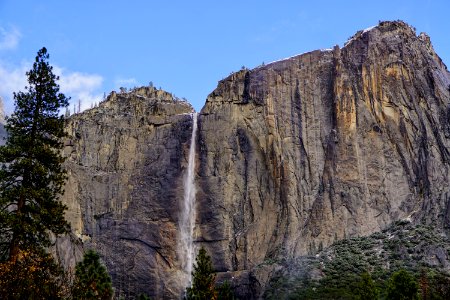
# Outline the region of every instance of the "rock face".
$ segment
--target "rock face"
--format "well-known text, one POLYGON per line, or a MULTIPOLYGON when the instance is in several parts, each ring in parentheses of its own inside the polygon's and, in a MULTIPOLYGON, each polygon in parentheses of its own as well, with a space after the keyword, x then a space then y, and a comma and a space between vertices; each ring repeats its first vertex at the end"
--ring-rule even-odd
MULTIPOLYGON (((311 52, 256 68, 235 73, 220 82, 216 90, 211 93, 199 115, 197 141, 197 213, 195 241, 209 250, 220 279, 229 278, 242 298, 258 298, 275 268, 269 262, 314 253, 340 239, 373 233, 402 218, 410 217, 416 221, 433 222, 445 229, 450 225, 450 75, 425 34, 418 35, 404 22, 381 22, 377 27, 357 33, 341 50, 338 46, 331 50, 311 52)), ((184 288, 179 285, 180 267, 177 251, 179 207, 183 194, 182 178, 186 165, 192 127, 191 106, 186 103, 174 101, 170 94, 150 88, 142 88, 126 94, 113 94, 99 107, 71 118, 67 129, 73 138, 67 144, 69 179, 64 200, 69 206, 68 216, 78 236, 101 254, 111 274, 118 295, 132 298, 143 291, 155 298, 178 298, 184 288)))
POLYGON ((141 293, 146 293, 152 297, 172 299, 179 297, 182 291, 179 285, 180 269, 176 251, 179 196, 183 194, 182 177, 188 153, 192 123, 190 113, 194 110, 190 104, 176 100, 169 93, 151 88, 140 88, 128 93, 117 94, 113 92, 99 107, 71 117, 67 129, 71 137, 66 144, 65 152, 67 157, 66 164, 69 176, 63 201, 68 205, 67 219, 71 222, 73 231, 84 243, 86 247, 96 249, 106 264, 111 275, 117 296, 134 299, 141 293))
POLYGON ((221 81, 217 89, 210 94, 200 116, 199 127, 199 169, 198 174, 199 194, 198 241, 203 241, 214 255, 216 265, 221 271, 234 270, 238 276, 251 269, 252 289, 242 292, 246 295, 258 295, 268 275, 262 266, 268 261, 310 254, 346 237, 370 234, 385 227, 393 221, 410 216, 415 219, 440 220, 447 225, 450 194, 450 134, 450 76, 445 66, 435 53, 426 34, 417 36, 412 28, 402 22, 382 22, 375 28, 358 32, 341 50, 338 46, 328 51, 315 51, 254 69, 240 71, 221 81))

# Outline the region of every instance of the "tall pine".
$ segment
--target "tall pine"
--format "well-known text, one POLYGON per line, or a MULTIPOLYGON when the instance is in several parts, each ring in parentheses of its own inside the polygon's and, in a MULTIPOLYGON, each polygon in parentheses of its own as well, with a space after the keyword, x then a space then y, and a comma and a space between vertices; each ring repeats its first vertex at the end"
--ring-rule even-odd
POLYGON ((69 99, 59 92, 59 87, 56 82, 59 78, 52 73, 52 68, 48 62, 49 56, 46 49, 42 48, 38 52, 32 69, 26 73, 29 86, 25 88, 25 92, 14 93, 15 105, 14 113, 7 120, 5 128, 8 134, 6 145, 0 147, 0 298, 9 299, 58 299, 64 297, 65 283, 62 279, 63 272, 46 249, 51 245, 50 234, 56 235, 68 232, 69 226, 64 217, 65 206, 57 199, 61 194, 66 175, 62 167, 63 159, 61 155, 62 139, 65 135, 64 130, 64 119, 60 114, 61 109, 67 106, 69 99))
POLYGON ((1 251, 2 259, 7 257, 10 262, 15 262, 20 256, 22 251, 29 251, 29 249, 43 249, 50 246, 49 233, 60 234, 68 232, 69 226, 64 217, 65 206, 57 199, 63 193, 63 187, 66 177, 65 172, 62 168, 63 158, 60 152, 63 146, 62 139, 65 135, 64 128, 64 118, 61 114, 62 109, 68 106, 68 98, 63 94, 59 92, 59 86, 56 82, 59 78, 53 74, 52 69, 48 62, 49 56, 45 47, 38 51, 32 70, 26 73, 29 86, 25 88, 25 92, 14 93, 15 109, 11 117, 7 118, 6 129, 8 133, 7 141, 5 146, 0 147, 0 203, 1 251))

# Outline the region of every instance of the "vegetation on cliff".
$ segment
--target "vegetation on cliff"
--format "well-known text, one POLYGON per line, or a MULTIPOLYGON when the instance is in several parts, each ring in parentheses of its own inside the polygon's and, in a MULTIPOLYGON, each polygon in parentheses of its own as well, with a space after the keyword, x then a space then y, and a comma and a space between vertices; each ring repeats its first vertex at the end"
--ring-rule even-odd
POLYGON ((450 240, 433 225, 413 224, 406 220, 397 222, 383 231, 375 233, 367 237, 361 237, 342 240, 337 242, 330 247, 320 252, 316 256, 303 258, 289 262, 279 262, 286 268, 273 277, 265 296, 270 299, 397 299, 398 290, 405 291, 404 285, 410 286, 410 291, 413 295, 417 284, 417 292, 425 299, 447 299, 450 295, 450 275, 447 270, 448 260, 450 253, 450 240), (299 269, 307 270, 302 273, 298 273, 299 269), (373 298, 367 296, 367 291, 372 296, 373 298))

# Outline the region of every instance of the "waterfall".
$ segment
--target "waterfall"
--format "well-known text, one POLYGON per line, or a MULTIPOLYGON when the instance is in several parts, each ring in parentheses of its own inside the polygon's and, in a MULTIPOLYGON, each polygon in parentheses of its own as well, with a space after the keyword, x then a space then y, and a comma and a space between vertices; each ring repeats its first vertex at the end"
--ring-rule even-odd
POLYGON ((195 222, 195 199, 196 195, 195 178, 195 160, 196 144, 197 122, 197 113, 193 113, 192 117, 193 121, 191 141, 189 151, 188 167, 184 179, 184 196, 181 208, 180 223, 180 232, 179 255, 182 268, 185 273, 185 286, 190 286, 192 278, 192 271, 195 252, 194 253, 193 237, 195 222))

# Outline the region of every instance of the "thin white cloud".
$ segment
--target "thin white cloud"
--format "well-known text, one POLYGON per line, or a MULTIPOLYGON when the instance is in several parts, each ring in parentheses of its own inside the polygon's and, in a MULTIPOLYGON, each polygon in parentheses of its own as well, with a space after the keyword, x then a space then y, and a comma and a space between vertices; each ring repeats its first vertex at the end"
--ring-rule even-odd
POLYGON ((27 84, 25 73, 30 69, 29 66, 31 65, 24 62, 19 66, 12 67, 0 62, 0 95, 3 99, 6 114, 8 115, 12 113, 14 107, 13 98, 13 92, 24 91, 24 89, 27 84))
POLYGON ((101 101, 103 97, 103 93, 99 92, 103 82, 103 77, 99 75, 76 72, 70 72, 56 66, 54 69, 55 73, 61 77, 59 82, 61 90, 66 96, 70 96, 72 105, 68 108, 73 112, 73 104, 75 104, 76 110, 80 109, 80 111, 91 108, 92 106, 101 101))
POLYGON ((134 78, 120 78, 115 80, 115 86, 116 88, 125 87, 133 87, 138 85, 138 81, 134 78))
POLYGON ((89 74, 77 72, 67 72, 66 70, 56 67, 54 67, 55 74, 59 75, 60 79, 59 83, 61 87, 65 92, 69 93, 78 92, 81 90, 94 90, 100 87, 103 83, 103 79, 100 75, 94 74, 89 74))
MULTIPOLYGON (((103 80, 102 76, 95 74, 91 74, 76 72, 72 72, 58 66, 54 66, 54 73, 60 77, 59 83, 61 92, 65 94, 67 97, 71 97, 69 109, 73 112, 73 104, 75 104, 77 112, 80 101, 80 110, 82 111, 91 107, 102 100, 103 94, 100 90, 102 86, 103 80)), ((32 64, 24 62, 19 66, 9 66, 0 61, 0 95, 4 100, 6 114, 8 115, 12 113, 14 107, 13 92, 24 91, 24 87, 27 86, 27 81, 25 73, 30 69, 32 64)))
POLYGON ((15 27, 11 27, 8 29, 3 28, 5 27, 0 27, 0 50, 11 50, 16 48, 22 35, 20 31, 16 28, 15 27))

